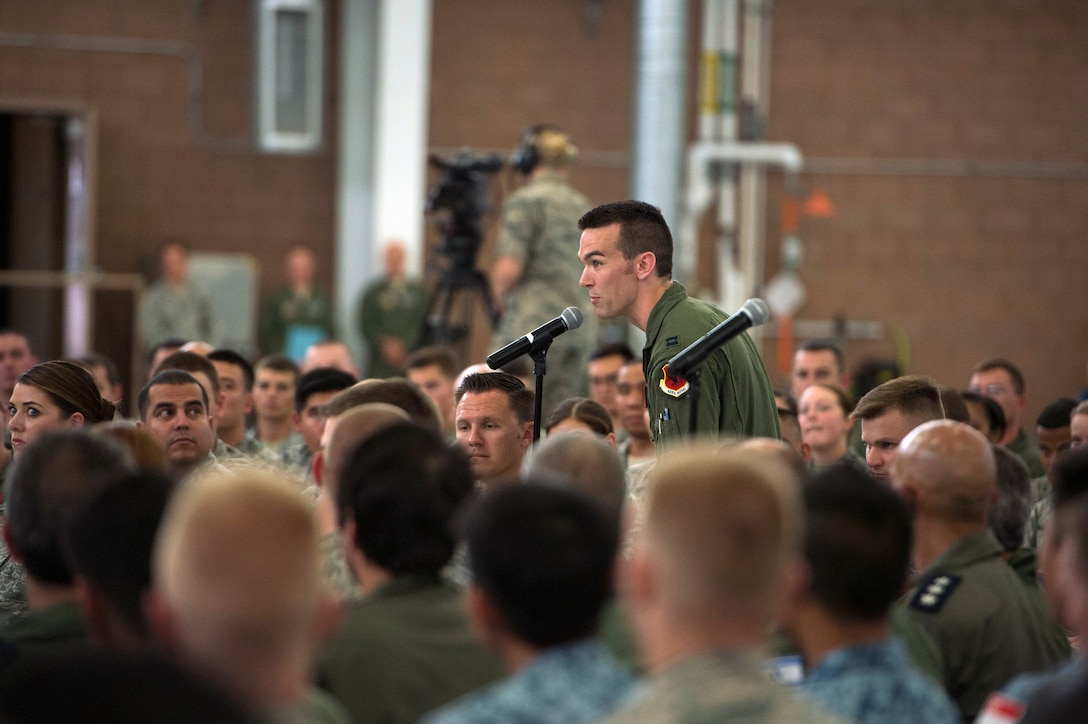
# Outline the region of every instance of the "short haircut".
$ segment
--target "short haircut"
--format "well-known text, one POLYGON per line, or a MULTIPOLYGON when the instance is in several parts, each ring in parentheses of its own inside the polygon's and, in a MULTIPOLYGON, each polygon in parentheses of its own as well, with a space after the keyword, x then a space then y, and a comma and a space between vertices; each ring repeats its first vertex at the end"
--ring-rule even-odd
POLYGON ((626 362, 631 361, 636 357, 628 344, 621 342, 612 342, 600 346, 591 353, 589 360, 592 361, 608 357, 619 356, 626 362))
POLYGON ((915 421, 915 425, 932 420, 944 419, 944 412, 937 384, 932 378, 920 375, 910 375, 896 378, 877 386, 864 395, 858 402, 852 415, 854 419, 867 420, 874 419, 894 410, 898 410, 902 415, 915 421))
POLYGON ((415 384, 403 378, 388 378, 384 379, 366 379, 338 393, 322 406, 322 414, 327 417, 335 417, 359 405, 379 402, 389 404, 404 410, 414 423, 438 433, 442 428, 441 415, 435 403, 415 384))
POLYGON ((221 362, 233 365, 242 370, 245 388, 247 392, 252 391, 255 377, 253 366, 247 359, 237 352, 230 349, 220 348, 213 351, 207 355, 208 359, 214 362, 221 362))
POLYGON ((116 480, 90 497, 74 516, 68 538, 68 556, 74 571, 87 579, 109 600, 132 631, 144 636, 146 628, 141 606, 143 594, 151 585, 151 556, 157 530, 173 490, 173 484, 164 474, 136 473, 116 480))
POLYGON ((676 615, 720 618, 738 615, 768 623, 787 565, 799 556, 804 526, 799 480, 786 464, 764 454, 738 448, 722 450, 717 443, 698 443, 661 455, 648 478, 642 544, 655 550, 665 605, 676 615))
POLYGON ((656 259, 655 273, 657 277, 667 279, 672 277, 673 238, 660 209, 642 201, 628 200, 601 205, 585 213, 578 221, 580 230, 597 229, 620 224, 618 248, 625 260, 631 260, 641 253, 652 252, 656 259))
POLYGON ((117 366, 113 359, 103 353, 91 352, 78 357, 75 361, 90 366, 93 374, 93 367, 102 367, 106 372, 108 382, 112 385, 116 385, 121 383, 121 377, 117 366))
POLYGON ((626 477, 623 462, 616 449, 606 441, 592 436, 573 433, 566 433, 549 438, 539 445, 529 460, 528 474, 539 478, 544 475, 557 476, 557 484, 572 488, 590 497, 608 509, 619 520, 626 498, 626 477))
POLYGON ((901 591, 909 569, 912 529, 910 514, 899 496, 889 488, 879 484, 868 474, 855 465, 839 462, 817 472, 806 483, 803 490, 807 523, 803 552, 812 572, 811 592, 829 612, 840 619, 874 621, 884 619, 901 591))
POLYGON ((119 445, 87 431, 77 430, 48 433, 22 451, 6 486, 7 524, 12 546, 29 574, 40 582, 60 586, 72 586, 73 578, 65 553, 66 539, 74 514, 81 504, 116 480, 132 472, 132 463, 119 445))
POLYGON ((207 376, 213 389, 208 391, 210 396, 218 399, 220 389, 218 372, 214 364, 209 358, 195 352, 177 351, 164 358, 157 368, 156 372, 172 369, 180 370, 191 373, 202 373, 207 376))
POLYGON ((1036 421, 1037 426, 1046 429, 1058 429, 1070 426, 1070 420, 1074 410, 1078 407, 1078 402, 1070 398, 1060 398, 1043 408, 1036 421))
POLYGON ((1056 458, 1051 470, 1052 494, 1052 501, 1054 509, 1058 508, 1088 492, 1088 447, 1068 450, 1056 458))
POLYGON ((289 358, 283 355, 273 354, 260 358, 254 367, 255 376, 263 369, 267 369, 279 372, 288 372, 292 374, 297 384, 300 374, 300 370, 297 364, 289 358))
POLYGON ((1032 502, 1031 476, 1026 466, 1016 454, 1003 447, 994 445, 993 450, 996 467, 996 484, 997 496, 989 512, 989 525, 1006 551, 1014 551, 1020 548, 1024 539, 1024 531, 1031 510, 1032 502))
POLYGON ((192 384, 197 386, 201 391, 206 413, 209 412, 209 400, 208 393, 194 376, 182 370, 172 369, 166 369, 153 377, 141 390, 138 396, 138 408, 141 420, 146 421, 148 412, 150 392, 152 388, 160 385, 179 386, 192 384))
POLYGON ((341 526, 350 517, 355 520, 356 534, 352 544, 377 566, 396 576, 409 575, 437 575, 452 557, 456 543, 453 525, 454 517, 474 490, 474 480, 467 458, 459 448, 445 444, 438 433, 410 423, 401 423, 384 428, 361 442, 350 456, 339 477, 337 505, 341 526))
POLYGON ((154 362, 154 360, 159 351, 166 349, 172 349, 176 350, 185 345, 189 341, 181 338, 174 337, 162 340, 154 344, 149 350, 147 358, 148 365, 154 362))
POLYGON ((797 351, 818 352, 827 351, 832 353, 840 373, 845 371, 845 357, 841 346, 837 343, 828 339, 808 339, 797 348, 797 351))
POLYGON ((408 356, 405 362, 405 369, 410 370, 424 368, 432 366, 437 366, 443 375, 451 380, 456 378, 461 368, 455 350, 447 345, 432 345, 418 348, 408 356))
POLYGON ((993 370, 998 369, 1004 370, 1010 376, 1014 389, 1017 394, 1023 394, 1026 388, 1025 379, 1019 368, 1010 361, 1004 358, 991 358, 982 361, 975 365, 971 374, 976 374, 993 370))
POLYGON ((534 392, 525 387, 524 383, 518 378, 505 372, 491 372, 489 373, 477 373, 466 376, 455 395, 456 403, 459 404, 464 395, 470 393, 477 394, 495 391, 503 393, 508 399, 519 423, 532 421, 534 414, 534 392))
POLYGON ((970 390, 960 392, 961 398, 967 403, 975 403, 982 407, 988 421, 991 431, 998 432, 1003 436, 1006 426, 1006 422, 1004 412, 1000 405, 993 399, 970 390))
POLYGON ((466 536, 472 581, 493 602, 516 637, 538 650, 588 638, 596 632, 603 607, 612 594, 612 574, 618 543, 618 522, 595 503, 577 492, 536 484, 530 478, 527 483, 494 491, 476 501, 466 522, 466 536))
POLYGON ((349 373, 333 368, 317 368, 302 375, 296 386, 295 395, 295 408, 297 413, 301 414, 311 396, 315 394, 345 390, 356 383, 356 378, 349 373))
POLYGON ((1080 402, 1071 412, 1070 417, 1077 415, 1088 415, 1088 399, 1080 402))
POLYGON ((582 397, 573 397, 561 401, 550 414, 544 424, 545 431, 549 433, 557 425, 566 420, 571 419, 581 423, 597 434, 603 436, 614 433, 614 429, 611 417, 607 410, 599 403, 591 399, 582 397))
POLYGON ((34 365, 16 379, 16 383, 30 386, 43 391, 49 396, 65 418, 77 413, 83 414, 84 424, 89 425, 104 421, 112 420, 116 412, 114 402, 103 399, 92 374, 78 364, 61 360, 51 360, 34 365))
POLYGON ((970 414, 965 402, 959 392, 948 386, 944 385, 940 385, 939 390, 942 406, 945 412, 945 419, 950 419, 970 425, 970 414))

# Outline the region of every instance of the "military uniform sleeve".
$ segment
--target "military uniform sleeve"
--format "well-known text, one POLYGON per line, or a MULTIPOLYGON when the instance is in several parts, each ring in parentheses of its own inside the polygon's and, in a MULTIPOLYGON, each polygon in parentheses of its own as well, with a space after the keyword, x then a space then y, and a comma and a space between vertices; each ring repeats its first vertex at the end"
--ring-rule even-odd
POLYGON ((532 199, 513 194, 507 201, 503 209, 501 226, 495 255, 513 257, 525 263, 531 258, 533 241, 540 236, 544 223, 539 205, 532 199))

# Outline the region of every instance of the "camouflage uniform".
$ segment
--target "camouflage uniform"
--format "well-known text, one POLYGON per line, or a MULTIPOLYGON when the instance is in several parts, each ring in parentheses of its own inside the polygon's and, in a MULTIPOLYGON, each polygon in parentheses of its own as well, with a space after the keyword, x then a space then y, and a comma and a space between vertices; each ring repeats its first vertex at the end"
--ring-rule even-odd
POLYGON ((1040 536, 1043 529, 1050 517, 1053 511, 1053 506, 1051 497, 1047 496, 1035 503, 1030 512, 1025 528, 1024 545, 1032 548, 1038 550, 1040 541, 1040 536))
POLYGON ((664 671, 648 680, 643 689, 636 692, 630 704, 606 720, 610 724, 658 724, 662 722, 681 724, 711 722, 759 722, 763 724, 802 724, 808 722, 836 722, 840 720, 798 700, 793 693, 773 682, 766 673, 762 661, 752 653, 736 651, 721 651, 692 657, 673 664, 664 671))
POLYGON ((216 346, 222 341, 221 325, 209 299, 204 292, 190 281, 181 289, 176 289, 161 281, 152 285, 145 294, 140 305, 140 331, 144 343, 148 348, 165 339, 178 338, 189 341, 202 340, 216 346))
POLYGON ((582 328, 557 337, 548 352, 542 409, 544 418, 563 398, 586 395, 585 367, 597 341, 597 324, 594 311, 579 283, 582 266, 577 256, 580 234, 577 221, 590 207, 589 202, 554 173, 541 172, 527 185, 511 194, 504 205, 496 257, 513 257, 522 263, 521 277, 505 299, 503 316, 493 338, 492 348, 497 349, 561 314, 569 306, 580 307, 584 318, 582 328))
POLYGON ((365 377, 374 378, 385 378, 404 375, 404 370, 388 364, 380 355, 380 341, 386 337, 394 337, 403 341, 406 351, 411 351, 418 345, 429 302, 429 296, 423 284, 413 280, 393 280, 383 278, 369 285, 363 295, 358 312, 359 329, 368 347, 368 364, 365 377))

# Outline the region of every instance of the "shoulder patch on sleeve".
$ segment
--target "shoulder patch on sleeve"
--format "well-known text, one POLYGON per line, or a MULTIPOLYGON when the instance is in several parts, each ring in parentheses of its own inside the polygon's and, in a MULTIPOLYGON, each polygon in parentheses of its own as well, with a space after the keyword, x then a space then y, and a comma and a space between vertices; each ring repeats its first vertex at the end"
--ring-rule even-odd
POLYGON ((659 382, 659 387, 661 391, 670 396, 678 398, 685 394, 690 387, 689 382, 682 377, 670 374, 667 363, 662 367, 662 378, 659 382))
POLYGON ((962 581, 962 576, 951 574, 940 574, 922 582, 919 586, 917 591, 908 604, 910 609, 926 613, 938 613, 951 597, 954 591, 962 581))

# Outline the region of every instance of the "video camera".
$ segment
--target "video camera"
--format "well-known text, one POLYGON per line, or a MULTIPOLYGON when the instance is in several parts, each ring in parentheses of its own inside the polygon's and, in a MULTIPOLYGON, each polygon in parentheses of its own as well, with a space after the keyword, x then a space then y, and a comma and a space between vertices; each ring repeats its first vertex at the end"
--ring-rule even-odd
POLYGON ((502 168, 503 160, 495 155, 485 156, 477 154, 468 149, 463 149, 448 160, 434 155, 429 156, 429 164, 445 172, 429 190, 425 208, 426 213, 449 211, 449 217, 438 225, 442 235, 436 251, 449 258, 455 269, 470 269, 474 267, 475 257, 482 243, 481 217, 489 211, 487 178, 502 168))

